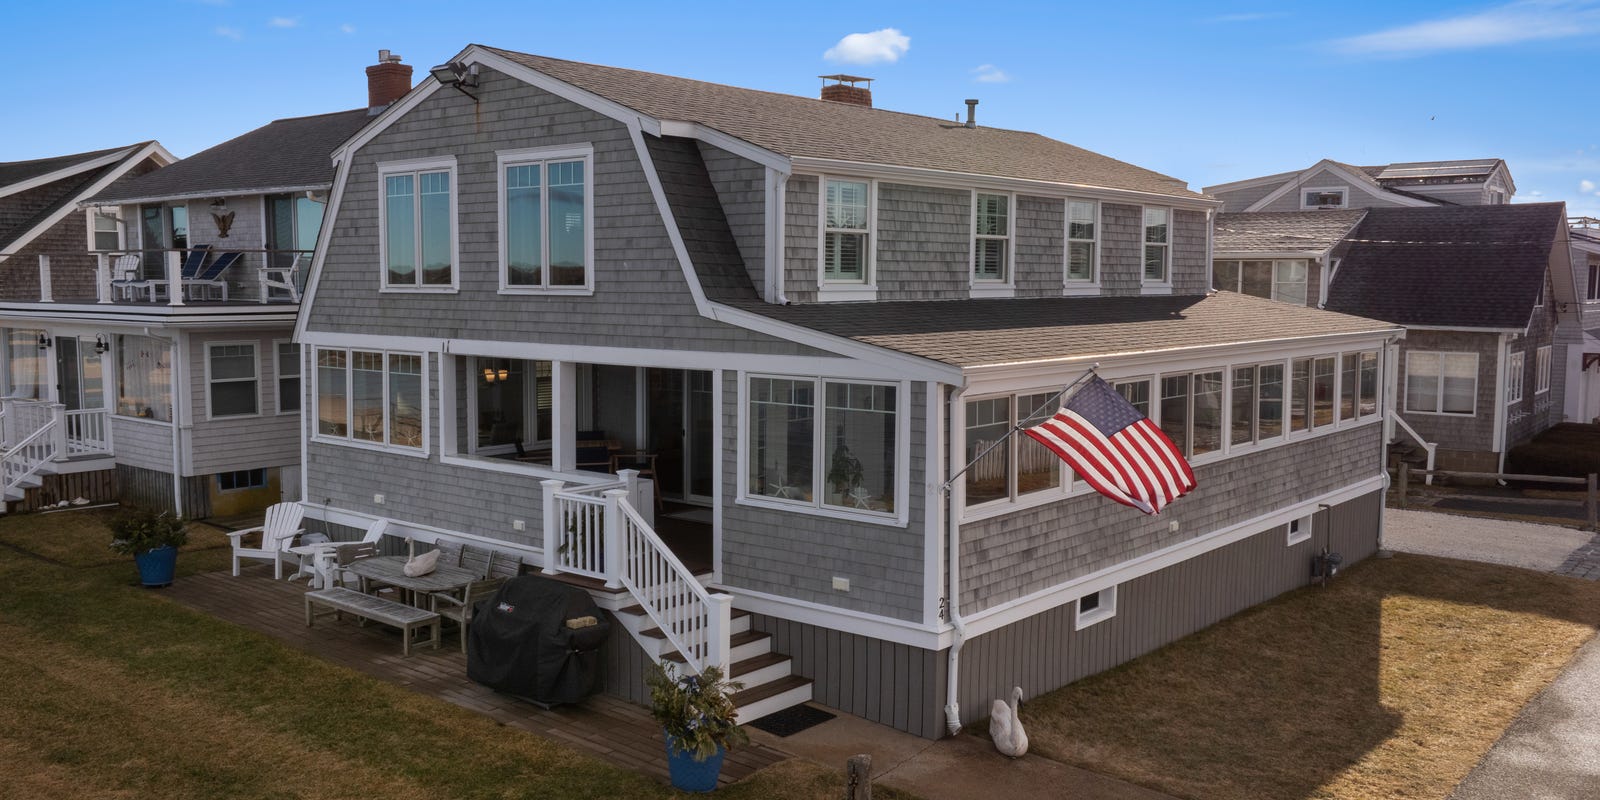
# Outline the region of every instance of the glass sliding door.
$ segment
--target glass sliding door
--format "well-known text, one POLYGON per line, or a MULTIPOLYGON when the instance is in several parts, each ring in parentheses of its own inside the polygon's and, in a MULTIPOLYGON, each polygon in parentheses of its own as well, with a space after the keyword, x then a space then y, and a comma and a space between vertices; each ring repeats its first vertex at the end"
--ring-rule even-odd
POLYGON ((713 495, 715 463, 713 373, 706 371, 652 369, 646 369, 646 389, 647 451, 654 454, 658 485, 663 497, 693 503, 710 503, 713 495))

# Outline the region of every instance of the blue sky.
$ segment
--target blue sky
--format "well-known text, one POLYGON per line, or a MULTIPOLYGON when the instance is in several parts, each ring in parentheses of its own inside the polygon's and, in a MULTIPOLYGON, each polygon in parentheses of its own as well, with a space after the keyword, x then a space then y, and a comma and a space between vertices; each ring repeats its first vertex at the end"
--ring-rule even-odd
POLYGON ((1338 3, 1231 2, 865 3, 806 6, 753 3, 586 3, 575 6, 529 2, 300 2, 296 0, 159 0, 153 3, 44 2, 6 8, 7 29, 32 32, 10 40, 0 61, 10 78, 0 91, 9 124, 0 128, 0 162, 44 157, 156 138, 182 157, 275 119, 364 106, 365 68, 386 47, 417 67, 417 79, 471 42, 774 91, 813 95, 821 74, 844 72, 873 77, 874 102, 882 108, 955 118, 967 97, 980 97, 979 123, 1038 132, 1181 178, 1195 187, 1306 167, 1323 157, 1360 164, 1496 156, 1509 160, 1521 200, 1566 200, 1572 214, 1600 215, 1600 99, 1584 88, 1600 50, 1600 0, 1527 0, 1469 3, 1346 0, 1338 3))

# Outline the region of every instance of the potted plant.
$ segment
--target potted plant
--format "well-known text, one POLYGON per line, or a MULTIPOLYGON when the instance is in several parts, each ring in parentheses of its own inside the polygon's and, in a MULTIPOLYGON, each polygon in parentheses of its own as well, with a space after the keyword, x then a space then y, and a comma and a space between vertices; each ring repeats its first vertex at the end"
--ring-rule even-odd
POLYGON ((133 556, 138 567, 142 585, 156 587, 170 585, 174 579, 177 548, 187 542, 187 533, 183 519, 167 512, 146 508, 133 508, 121 512, 110 521, 110 528, 113 536, 110 547, 116 553, 133 556))
POLYGON ((730 698, 732 693, 742 688, 742 684, 725 680, 721 668, 712 666, 697 674, 677 674, 675 665, 669 661, 652 667, 646 678, 651 697, 652 715, 664 728, 667 756, 672 786, 686 791, 707 792, 714 790, 727 747, 748 742, 748 736, 736 723, 736 710, 730 698))

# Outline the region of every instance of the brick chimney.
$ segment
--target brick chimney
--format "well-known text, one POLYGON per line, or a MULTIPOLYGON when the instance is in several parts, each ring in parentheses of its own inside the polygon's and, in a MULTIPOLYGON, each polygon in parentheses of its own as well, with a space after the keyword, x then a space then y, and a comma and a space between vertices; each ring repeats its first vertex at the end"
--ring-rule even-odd
POLYGON ((386 50, 379 50, 378 63, 366 68, 369 94, 369 114, 377 114, 403 96, 412 88, 411 77, 413 73, 412 65, 401 64, 401 57, 386 50))
POLYGON ((820 98, 824 100, 852 104, 872 108, 872 99, 870 87, 871 78, 846 75, 836 75, 818 76, 826 81, 836 81, 822 86, 820 98), (866 87, 855 85, 859 83, 868 83, 866 87))

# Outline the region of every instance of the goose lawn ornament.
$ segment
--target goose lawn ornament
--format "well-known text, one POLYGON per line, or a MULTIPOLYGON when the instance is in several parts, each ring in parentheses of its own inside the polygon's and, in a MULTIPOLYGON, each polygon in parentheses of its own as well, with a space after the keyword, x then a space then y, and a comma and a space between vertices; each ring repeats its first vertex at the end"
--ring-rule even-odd
POLYGON ((1011 758, 1018 758, 1025 754, 1028 748, 1028 740, 1018 713, 1018 709, 1023 693, 1021 687, 1015 687, 1012 693, 1012 700, 1009 706, 1002 700, 994 700, 991 709, 990 735, 998 752, 1011 758))

